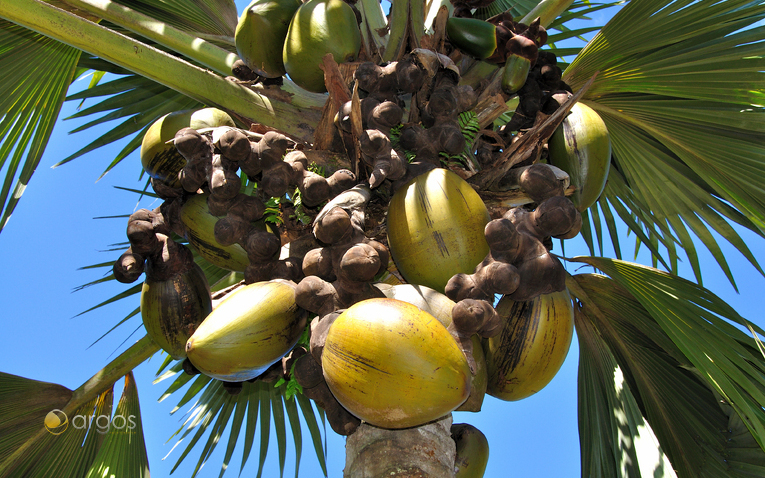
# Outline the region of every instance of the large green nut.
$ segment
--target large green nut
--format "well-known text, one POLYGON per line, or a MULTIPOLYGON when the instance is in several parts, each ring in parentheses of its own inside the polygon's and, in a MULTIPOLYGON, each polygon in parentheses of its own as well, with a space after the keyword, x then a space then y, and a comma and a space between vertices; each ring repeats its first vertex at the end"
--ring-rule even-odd
POLYGON ((501 87, 504 92, 509 95, 514 95, 525 85, 531 65, 530 60, 515 54, 511 54, 506 61, 501 82, 501 87))
POLYGON ((187 110, 169 113, 155 121, 147 130, 142 141, 140 153, 141 162, 144 169, 150 177, 160 180, 173 187, 179 187, 178 174, 185 165, 186 160, 176 149, 171 141, 179 130, 189 127, 199 129, 223 126, 236 127, 233 119, 224 111, 214 108, 205 108, 197 111, 187 110))
POLYGON ((324 73, 320 66, 325 55, 330 52, 337 63, 354 61, 361 47, 361 36, 354 11, 348 4, 341 0, 310 0, 298 9, 290 24, 283 50, 283 60, 287 74, 299 86, 309 91, 320 93, 325 92, 324 73))
POLYGON ((306 325, 307 313, 295 303, 294 287, 284 282, 270 281, 250 284, 238 288, 221 302, 216 307, 199 326, 186 343, 186 354, 193 365, 202 373, 218 380, 233 382, 245 381, 256 377, 281 358, 295 346, 306 325))
POLYGON ((483 433, 478 429, 471 425, 463 423, 452 424, 451 431, 452 437, 456 444, 455 471, 454 478, 483 478, 489 457, 489 444, 487 439, 483 433))
POLYGON ((271 78, 277 78, 286 73, 282 56, 282 50, 291 19, 302 4, 299 0, 254 0, 245 10, 239 20, 235 34, 235 42, 238 55, 250 69, 262 77, 271 78))
POLYGON ((575 103, 570 113, 556 130, 549 141, 549 163, 569 173, 571 184, 577 188, 571 199, 580 211, 584 211, 595 203, 605 187, 610 168, 611 156, 611 145, 609 133, 603 120, 593 109, 582 103, 575 103))
POLYGON ((488 58, 494 53, 497 47, 496 26, 492 24, 482 20, 472 18, 450 17, 447 21, 446 28, 447 38, 453 46, 468 55, 481 60, 488 58))
POLYGON ((427 286, 442 293, 450 278, 457 273, 471 274, 489 252, 483 229, 490 220, 490 215, 482 199, 469 184, 454 173, 445 169, 438 168, 416 177, 397 190, 390 202, 388 213, 388 242, 395 264, 408 283, 427 286))

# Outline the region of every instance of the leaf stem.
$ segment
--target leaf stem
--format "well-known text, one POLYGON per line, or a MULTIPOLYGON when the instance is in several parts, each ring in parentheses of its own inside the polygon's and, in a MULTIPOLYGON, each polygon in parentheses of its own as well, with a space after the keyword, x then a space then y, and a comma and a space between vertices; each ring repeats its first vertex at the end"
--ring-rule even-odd
POLYGON ((195 60, 223 76, 230 75, 232 66, 237 59, 237 55, 200 38, 182 31, 170 25, 152 18, 125 6, 116 3, 109 0, 65 0, 67 4, 127 29, 146 38, 153 40, 161 45, 195 60))
POLYGON ((387 46, 383 55, 384 61, 395 61, 401 59, 406 52, 420 46, 420 41, 424 32, 424 2, 420 0, 392 0, 389 25, 390 27, 390 33, 387 46))
POLYGON ((534 21, 537 17, 540 17, 540 24, 544 27, 548 27, 553 21, 573 4, 573 0, 543 0, 526 15, 521 19, 520 23, 529 24, 534 21))
POLYGON ((200 68, 167 53, 46 3, 36 0, 3 0, 0 4, 0 17, 92 54, 166 86, 208 105, 215 105, 251 120, 265 124, 303 141, 311 142, 315 126, 319 120, 322 111, 313 108, 317 102, 313 96, 308 95, 299 97, 282 92, 279 98, 270 98, 249 88, 225 79, 210 71, 200 68))

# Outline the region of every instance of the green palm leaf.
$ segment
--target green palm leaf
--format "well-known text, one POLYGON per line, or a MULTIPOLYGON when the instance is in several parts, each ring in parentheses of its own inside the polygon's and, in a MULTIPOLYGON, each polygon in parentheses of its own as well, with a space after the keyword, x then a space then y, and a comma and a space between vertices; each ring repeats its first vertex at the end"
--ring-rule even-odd
POLYGON ((300 414, 304 418, 313 440, 317 457, 323 470, 326 470, 321 432, 316 419, 316 413, 308 400, 300 394, 287 398, 287 386, 285 382, 278 386, 259 380, 243 383, 241 391, 236 395, 229 394, 223 387, 221 382, 202 375, 193 378, 181 371, 180 362, 154 382, 176 376, 174 380, 160 399, 160 402, 190 384, 176 406, 170 413, 174 413, 191 401, 196 400, 181 428, 175 434, 180 436, 173 449, 187 439, 188 443, 178 459, 173 469, 177 468, 207 433, 208 437, 201 449, 196 467, 192 476, 196 476, 216 447, 223 433, 230 427, 230 433, 223 462, 221 466, 220 477, 229 468, 235 447, 244 433, 242 458, 240 468, 244 469, 256 440, 256 426, 260 421, 258 473, 261 477, 271 435, 271 422, 273 422, 276 435, 280 469, 283 476, 287 442, 286 438, 287 422, 289 422, 296 454, 296 477, 301 456, 302 438, 300 431, 300 414))
MULTIPOLYGON (((745 477, 744 469, 756 470, 756 477, 765 472, 765 363, 765 358, 757 347, 757 340, 743 332, 742 327, 760 334, 764 332, 741 317, 714 294, 691 282, 648 267, 609 259, 587 257, 576 260, 592 265, 612 278, 595 275, 578 275, 568 284, 580 303, 577 309, 577 329, 582 335, 580 343, 591 366, 594 357, 611 354, 622 372, 629 391, 679 476, 694 477, 745 477)), ((592 431, 581 432, 583 459, 596 468, 599 463, 614 459, 605 455, 614 448, 606 440, 609 411, 603 408, 604 404, 614 405, 602 392, 614 387, 613 368, 608 373, 608 360, 601 360, 599 372, 580 371, 580 375, 588 373, 580 397, 595 408, 582 413, 601 412, 596 423, 604 437, 592 431)))
POLYGON ((582 469, 582 477, 639 477, 652 478, 676 476, 668 459, 658 443, 651 427, 644 419, 637 400, 624 378, 622 370, 608 345, 600 336, 593 322, 578 308, 575 323, 579 343, 578 406, 582 469))
POLYGON ((85 476, 87 478, 119 478, 123 477, 148 478, 149 474, 148 460, 144 438, 137 391, 132 371, 125 378, 125 385, 115 413, 111 420, 108 431, 93 463, 85 476))
POLYGON ((148 465, 135 383, 131 372, 125 378, 125 388, 114 415, 112 415, 113 386, 109 386, 103 393, 95 396, 67 415, 63 411, 73 396, 73 392, 63 386, 0 373, 0 470, 0 476, 7 477, 19 476, 47 478, 52 477, 73 478, 86 477, 137 477, 148 476, 148 465), (60 420, 57 424, 47 421, 51 412, 60 420), (19 448, 26 444, 25 452, 18 453, 19 448))
POLYGON ((0 231, 5 227, 41 159, 64 100, 66 90, 74 77, 80 51, 62 44, 4 20, 0 19, 0 100, 0 161, 0 171, 4 171, 5 179, 0 190, 0 231))
MULTIPOLYGON (((565 72, 564 79, 576 90, 596 72, 600 72, 583 100, 602 116, 611 134, 613 147, 612 170, 620 173, 632 196, 627 198, 622 191, 611 191, 608 198, 612 205, 617 201, 640 202, 634 220, 628 223, 635 233, 642 227, 649 240, 639 239, 648 246, 662 236, 666 245, 675 239, 685 251, 699 281, 701 273, 692 237, 696 236, 713 255, 734 286, 733 276, 712 232, 717 233, 732 244, 762 273, 761 268, 730 223, 736 223, 761 235, 765 232, 765 187, 763 108, 765 94, 762 90, 765 44, 762 40, 765 27, 756 25, 765 15, 765 7, 761 3, 741 0, 688 2, 680 1, 668 3, 663 0, 638 0, 623 7, 577 57, 565 72)), ((676 261, 675 251, 668 250, 670 263, 676 261)))
POLYGON ((221 44, 233 46, 233 39, 238 17, 236 6, 233 0, 124 0, 120 3, 155 19, 169 24, 183 31, 191 32, 199 36, 218 40, 221 44))

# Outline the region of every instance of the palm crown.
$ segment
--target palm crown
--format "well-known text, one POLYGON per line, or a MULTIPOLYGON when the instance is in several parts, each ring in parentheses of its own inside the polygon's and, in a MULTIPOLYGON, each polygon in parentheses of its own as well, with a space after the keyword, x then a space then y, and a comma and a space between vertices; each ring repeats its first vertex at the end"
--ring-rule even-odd
MULTIPOLYGON (((758 1, 686 2, 631 0, 602 28, 572 22, 613 4, 545 1, 541 3, 497 1, 474 11, 475 18, 486 18, 505 11, 528 24, 538 16, 549 31, 548 48, 560 57, 574 58, 562 74, 580 102, 597 111, 609 130, 613 152, 606 186, 596 203, 582 212, 582 234, 592 255, 570 261, 589 265, 601 273, 567 275, 566 286, 574 298, 576 335, 580 350, 578 389, 582 476, 765 476, 765 362, 759 329, 703 287, 697 243, 706 247, 735 288, 735 276, 717 242, 717 236, 730 242, 760 273, 764 273, 737 230, 745 229, 761 237, 765 232, 762 102, 764 4, 758 1), (625 225, 664 271, 622 260, 618 229, 625 225), (677 277, 678 261, 691 264, 696 282, 677 277), (598 34, 583 48, 565 43, 593 31, 598 34), (606 234, 618 257, 602 257, 606 234)), ((56 6, 34 0, 5 0, 0 7, 0 63, 3 73, 0 160, 7 174, 0 196, 3 228, 37 168, 64 100, 99 100, 74 116, 94 118, 79 130, 115 120, 123 121, 104 135, 66 158, 62 164, 122 138, 131 138, 104 173, 135 151, 152 122, 169 112, 213 105, 229 111, 241 126, 260 123, 309 144, 323 135, 320 124, 326 95, 307 92, 286 78, 280 88, 255 87, 225 79, 237 57, 233 39, 238 14, 234 3, 226 0, 97 2, 72 0, 56 6), (90 87, 66 96, 72 81, 92 71, 90 87)), ((132 369, 160 349, 147 335, 77 390, 5 374, 0 377, 0 476, 94 476, 108 467, 115 476, 148 476, 148 466, 132 369), (57 408, 69 414, 111 415, 113 383, 124 376, 126 387, 114 413, 139 417, 135 434, 108 433, 103 440, 84 429, 57 440, 39 426, 48 411, 57 408), (30 394, 46 399, 30 403, 30 394)), ((261 474, 273 420, 283 468, 286 437, 291 433, 299 461, 302 444, 300 422, 306 423, 319 461, 324 468, 321 424, 325 415, 290 381, 245 383, 239 395, 229 395, 220 381, 183 373, 181 362, 168 357, 157 372, 158 380, 173 379, 163 398, 182 392, 177 408, 198 401, 181 437, 190 437, 178 463, 207 435, 197 469, 206 461, 224 428, 232 427, 223 463, 229 464, 237 441, 244 442, 243 467, 257 439, 261 474)), ((376 0, 358 0, 365 52, 379 62, 401 59, 411 46, 430 40, 425 31, 446 1, 424 4, 394 0, 387 19, 376 0), (370 33, 388 27, 383 36, 370 33)), ((482 92, 496 85, 501 71, 485 62, 462 61, 462 79, 482 92)), ((194 255, 213 291, 224 290, 242 278, 194 255)), ((477 131, 511 119, 500 106, 474 125, 460 123, 466 136, 474 139, 477 131)), ((488 184, 491 171, 472 171, 477 189, 488 184)), ((135 300, 142 287, 137 284, 113 299, 135 300)), ((547 125, 542 143, 558 124, 547 125)), ((470 151, 462 169, 471 169, 470 151)), ((252 194, 252 180, 242 187, 252 194)), ((521 146, 514 154, 528 154, 521 146)))

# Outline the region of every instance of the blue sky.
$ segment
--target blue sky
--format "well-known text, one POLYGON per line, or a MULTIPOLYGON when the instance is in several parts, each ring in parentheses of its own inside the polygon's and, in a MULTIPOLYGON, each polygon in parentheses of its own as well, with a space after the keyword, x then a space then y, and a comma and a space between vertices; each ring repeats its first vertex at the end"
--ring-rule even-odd
MULTIPOLYGON (((154 208, 159 204, 147 199, 139 204, 135 194, 118 190, 114 186, 140 188, 140 160, 135 152, 101 180, 95 181, 125 143, 103 148, 52 171, 51 166, 94 138, 96 132, 66 134, 80 123, 69 121, 58 125, 44 158, 6 229, 0 235, 0 260, 6 271, 0 297, 5 305, 4 338, 0 353, 0 371, 76 388, 144 333, 138 316, 93 346, 94 341, 139 305, 136 297, 77 317, 77 314, 125 289, 124 285, 111 283, 73 292, 78 285, 100 278, 104 270, 77 270, 83 266, 115 260, 121 252, 104 252, 110 245, 125 241, 125 220, 92 218, 128 214, 141 207, 154 208), (122 342, 138 328, 126 344, 122 342)), ((578 354, 575 340, 564 365, 554 380, 538 394, 519 402, 503 402, 487 396, 481 413, 455 413, 455 422, 469 422, 483 431, 489 439, 491 454, 486 477, 573 477, 579 475, 579 447, 577 431, 576 379, 578 354)), ((185 408, 173 416, 168 415, 181 395, 156 403, 170 382, 152 385, 151 381, 163 358, 158 355, 135 369, 152 476, 167 477, 185 445, 178 447, 163 462, 176 440, 169 437, 179 428, 185 408)), ((762 312, 765 281, 746 260, 726 244, 722 244, 742 294, 736 294, 708 253, 701 253, 705 285, 732 305, 742 316, 765 328, 762 312)), ((344 460, 344 439, 328 431, 329 476, 341 476, 344 460)), ((313 477, 321 474, 309 441, 305 438, 300 476, 313 477)), ((218 476, 227 435, 198 477, 218 476)), ((198 446, 172 476, 189 477, 202 447, 198 446)), ((765 263, 762 240, 743 230, 743 236, 761 263, 765 263)), ((269 452, 264 477, 279 476, 275 445, 269 452)), ((588 254, 579 238, 566 242, 566 256, 588 254)), ((235 454, 226 476, 238 475, 241 448, 235 454)), ((285 476, 294 476, 292 448, 289 444, 285 476)), ((252 456, 244 474, 255 476, 257 456, 252 456)), ((66 104, 61 117, 74 113, 77 103, 66 104)), ((681 266, 682 275, 691 279, 690 268, 681 266)), ((648 263, 642 254, 637 262, 648 263)))

